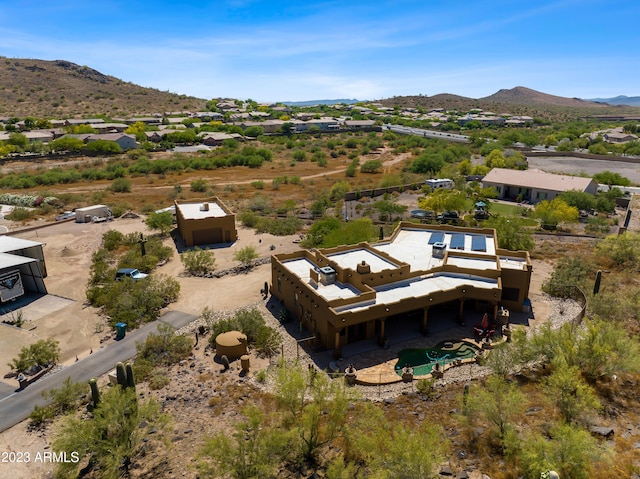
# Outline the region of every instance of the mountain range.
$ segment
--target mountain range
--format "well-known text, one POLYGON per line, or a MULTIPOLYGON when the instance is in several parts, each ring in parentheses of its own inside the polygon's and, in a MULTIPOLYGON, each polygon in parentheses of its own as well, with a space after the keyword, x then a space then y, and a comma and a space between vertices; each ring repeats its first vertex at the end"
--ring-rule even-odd
POLYGON ((620 95, 612 98, 599 98, 589 99, 588 101, 596 102, 601 103, 605 103, 611 105, 640 106, 640 96, 630 97, 624 95, 620 95))
MULTIPOLYGON (((62 60, 49 61, 33 59, 13 59, 0 56, 0 116, 51 118, 102 115, 113 118, 119 116, 184 111, 198 111, 206 109, 207 100, 185 95, 140 86, 97 71, 89 67, 62 60)), ((498 114, 524 114, 546 118, 586 116, 592 114, 614 113, 619 114, 628 112, 638 115, 637 109, 620 105, 631 103, 640 106, 640 97, 588 100, 555 96, 520 86, 510 89, 502 89, 487 97, 476 99, 445 93, 432 96, 399 96, 375 101, 386 106, 441 108, 448 110, 468 111, 472 109, 490 110, 498 114)), ((354 103, 358 100, 315 100, 303 102, 284 102, 290 105, 303 106, 321 104, 354 103)))

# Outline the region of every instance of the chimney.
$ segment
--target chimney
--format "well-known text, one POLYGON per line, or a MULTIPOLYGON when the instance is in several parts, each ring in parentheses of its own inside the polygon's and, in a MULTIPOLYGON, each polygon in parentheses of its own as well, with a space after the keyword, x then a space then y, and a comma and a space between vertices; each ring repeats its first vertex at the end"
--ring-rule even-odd
POLYGON ((202 206, 202 210, 205 211, 209 211, 209 204, 208 202, 204 202, 202 206))

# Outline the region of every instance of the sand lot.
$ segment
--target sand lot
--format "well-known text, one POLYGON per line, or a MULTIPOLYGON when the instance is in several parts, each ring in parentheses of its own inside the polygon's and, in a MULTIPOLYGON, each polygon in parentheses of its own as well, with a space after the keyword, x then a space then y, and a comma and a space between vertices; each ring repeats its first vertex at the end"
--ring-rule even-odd
MULTIPOLYGON (((110 334, 104 327, 105 321, 98 310, 86 304, 85 289, 89 275, 92 254, 100 247, 102 235, 111 228, 126 233, 138 231, 150 235, 142 217, 137 219, 120 219, 107 223, 62 223, 18 235, 19 237, 45 243, 44 252, 48 276, 45 280, 49 295, 20 310, 27 321, 22 329, 0 324, 0 380, 13 388, 18 387, 15 379, 3 377, 10 372, 7 363, 18 354, 21 348, 41 339, 55 337, 61 344, 61 363, 70 363, 109 342, 100 343, 100 339, 110 334)), ((168 310, 176 310, 198 315, 205 306, 218 310, 234 309, 261 300, 260 290, 266 281, 270 281, 270 265, 259 266, 249 274, 229 275, 219 278, 198 278, 187 276, 176 252, 170 261, 153 272, 173 276, 180 282, 181 292, 179 300, 169 306, 168 310)), ((276 237, 266 234, 256 234, 253 230, 238 228, 239 240, 231 246, 214 250, 218 269, 226 269, 239 264, 233 260, 234 252, 248 245, 254 246, 261 257, 267 257, 271 254, 298 250, 298 245, 293 243, 295 237, 276 237), (269 250, 271 245, 275 246, 274 251, 269 250)), ((165 244, 176 248, 171 238, 165 240, 165 244)))

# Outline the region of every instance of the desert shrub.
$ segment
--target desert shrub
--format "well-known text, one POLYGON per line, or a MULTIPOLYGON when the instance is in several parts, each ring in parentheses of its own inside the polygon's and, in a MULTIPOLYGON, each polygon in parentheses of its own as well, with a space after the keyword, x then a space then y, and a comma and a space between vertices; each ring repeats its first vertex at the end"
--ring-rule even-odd
POLYGON ((250 309, 243 309, 239 311, 232 317, 226 318, 222 318, 215 322, 210 322, 210 328, 212 332, 210 340, 210 344, 215 347, 215 338, 222 333, 234 330, 240 331, 246 335, 248 343, 252 345, 262 354, 269 356, 275 353, 282 343, 282 338, 279 332, 267 325, 261 312, 255 308, 250 309))
POLYGON ((285 218, 270 218, 268 217, 260 218, 255 226, 258 233, 269 233, 276 236, 285 236, 294 234, 302 228, 303 224, 302 220, 294 216, 288 216, 285 218))
POLYGON ((597 269, 595 265, 589 257, 579 256, 574 257, 565 257, 561 258, 549 279, 544 282, 542 286, 543 291, 553 296, 560 297, 568 297, 572 292, 575 286, 588 290, 589 282, 594 279, 597 269))
POLYGON ((180 259, 183 265, 188 272, 193 275, 205 274, 214 271, 216 266, 215 257, 214 253, 209 250, 204 250, 196 246, 193 250, 183 252, 180 256, 180 259))
POLYGON ((17 357, 8 364, 11 369, 15 370, 19 373, 28 371, 31 368, 38 368, 54 364, 58 361, 60 352, 59 342, 52 338, 45 340, 39 340, 29 346, 23 347, 17 357))
POLYGON ((157 390, 161 389, 169 384, 170 380, 168 376, 166 371, 162 368, 155 368, 151 371, 151 375, 148 379, 149 384, 149 388, 153 390, 157 390))
POLYGON ((110 187, 111 191, 119 193, 127 193, 131 192, 132 186, 131 181, 125 178, 117 178, 113 180, 113 181, 110 187))
POLYGON ((191 191, 196 192, 202 192, 200 193, 206 192, 208 188, 208 184, 206 180, 201 178, 199 179, 193 180, 190 185, 190 187, 191 191))
POLYGON ((13 221, 27 221, 37 216, 39 212, 35 209, 32 209, 20 207, 16 207, 10 214, 6 215, 6 219, 13 221))
POLYGON ((382 168, 382 162, 379 160, 369 160, 362 164, 361 168, 360 169, 362 173, 375 173, 379 172, 382 168))
POLYGON ((144 380, 152 374, 155 366, 169 366, 176 363, 190 355, 193 345, 193 341, 190 337, 176 334, 174 329, 170 325, 164 324, 160 324, 157 329, 157 333, 151 333, 144 342, 136 343, 137 355, 134 364, 135 377, 139 380, 144 380))
POLYGON ((251 228, 256 227, 260 220, 260 216, 255 212, 251 210, 244 210, 237 215, 238 220, 245 226, 251 228))

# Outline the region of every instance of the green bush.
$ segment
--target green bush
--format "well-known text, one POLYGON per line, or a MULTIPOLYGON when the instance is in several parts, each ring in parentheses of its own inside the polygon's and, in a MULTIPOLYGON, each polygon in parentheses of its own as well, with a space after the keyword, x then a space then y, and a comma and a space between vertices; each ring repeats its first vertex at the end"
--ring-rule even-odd
POLYGON ((174 329, 170 325, 164 324, 160 324, 157 329, 157 333, 151 333, 144 342, 136 344, 137 354, 134 364, 134 369, 136 378, 141 381, 149 377, 157 366, 169 366, 176 363, 190 355, 193 347, 193 341, 190 337, 176 334, 174 329))
POLYGON ((113 181, 110 187, 111 191, 119 193, 127 193, 131 192, 132 184, 130 180, 123 178, 117 178, 113 180, 113 181))
POLYGON ((180 259, 186 270, 192 275, 205 274, 214 271, 216 266, 214 251, 204 250, 196 246, 193 250, 183 252, 180 256, 180 259))
MULTIPOLYGON (((248 343, 254 346, 259 353, 270 356, 276 353, 282 342, 282 338, 279 332, 267 325, 261 312, 255 308, 251 309, 243 309, 237 312, 234 317, 226 318, 222 318, 215 322, 209 324, 212 333, 209 341, 212 347, 215 347, 215 338, 222 333, 234 330, 240 331, 247 336, 248 343)), ((205 311, 202 316, 208 316, 205 311)))
POLYGON ((200 178, 200 179, 193 180, 190 185, 190 187, 191 191, 203 193, 207 191, 208 187, 208 182, 204 179, 200 178))

